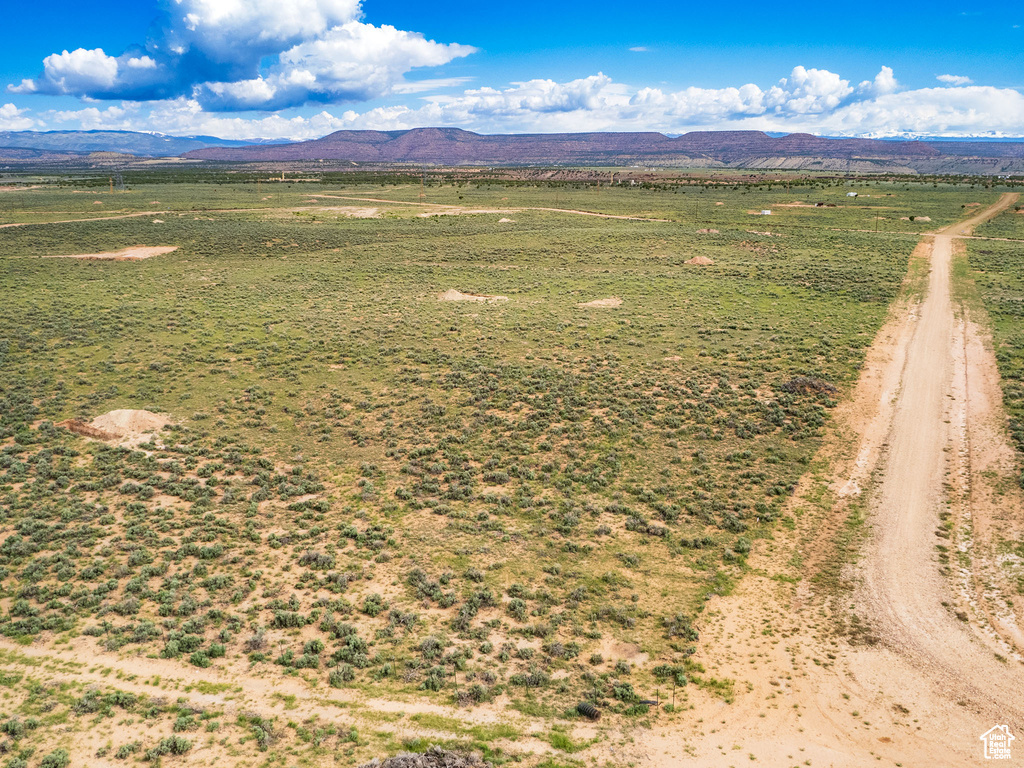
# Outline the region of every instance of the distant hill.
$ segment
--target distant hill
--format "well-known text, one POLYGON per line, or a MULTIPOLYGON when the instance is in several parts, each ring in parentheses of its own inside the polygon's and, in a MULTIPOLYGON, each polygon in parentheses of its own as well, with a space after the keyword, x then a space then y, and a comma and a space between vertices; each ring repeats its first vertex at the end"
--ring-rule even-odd
POLYGON ((620 165, 640 163, 650 165, 813 169, 843 171, 884 171, 934 173, 1024 173, 1024 142, 921 141, 827 138, 804 134, 773 136, 757 131, 696 131, 674 138, 658 133, 614 133, 483 135, 455 128, 422 128, 403 131, 340 131, 315 140, 271 146, 213 147, 188 151, 184 156, 191 159, 251 162, 317 160, 344 160, 357 162, 514 165, 519 164, 597 164, 620 165))
POLYGON ((864 173, 873 172, 965 174, 1024 174, 1024 141, 916 140, 829 138, 804 134, 769 134, 757 131, 700 131, 673 137, 654 132, 609 132, 542 134, 483 135, 455 128, 421 128, 397 131, 340 131, 315 140, 296 142, 257 139, 244 141, 205 136, 176 136, 126 131, 98 131, 0 132, 0 159, 15 160, 86 161, 90 153, 110 152, 139 157, 173 157, 216 162, 278 162, 323 160, 374 163, 402 163, 443 165, 587 165, 683 167, 722 167, 763 170, 782 169, 864 173))
POLYGON ((131 155, 154 157, 177 156, 192 150, 213 147, 236 147, 269 143, 262 140, 227 140, 209 136, 193 136, 179 137, 159 134, 125 131, 49 131, 45 132, 29 131, 0 131, 0 149, 24 149, 48 152, 80 153, 103 152, 114 152, 131 155))

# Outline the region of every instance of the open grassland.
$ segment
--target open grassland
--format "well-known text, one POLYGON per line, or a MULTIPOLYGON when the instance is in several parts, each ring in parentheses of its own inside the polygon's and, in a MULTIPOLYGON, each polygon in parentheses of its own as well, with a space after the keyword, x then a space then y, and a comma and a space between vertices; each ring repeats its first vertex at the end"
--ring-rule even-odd
POLYGON ((1009 418, 1009 430, 1019 453, 1024 459, 1024 207, 1018 204, 977 229, 975 234, 981 237, 1006 239, 978 240, 968 241, 968 263, 964 266, 973 282, 990 320, 996 357, 1003 385, 1003 402, 1009 418))
POLYGON ((28 764, 66 748, 81 766, 95 759, 266 760, 266 764, 355 764, 382 753, 439 742, 473 746, 494 760, 571 765, 572 754, 622 736, 616 724, 698 719, 710 699, 730 701, 737 693, 700 647, 701 606, 743 577, 749 551, 794 523, 784 506, 815 450, 831 409, 848 390, 903 278, 920 232, 958 220, 971 202, 990 203, 998 190, 888 182, 679 189, 556 186, 293 183, 234 184, 149 182, 115 195, 76 185, 0 193, 0 223, 27 225, 0 229, 0 632, 25 646, 5 657, 0 721, 9 753, 28 764), (55 424, 125 407, 168 414, 173 423, 157 437, 131 448, 82 438, 55 424), (35 258, 107 252, 135 246, 177 246, 176 252, 132 262, 35 258), (599 725, 581 724, 575 706, 590 701, 605 713, 599 725), (441 302, 448 290, 508 300, 441 302), (677 697, 669 712, 640 703, 659 693, 677 697), (585 211, 666 221, 599 218, 565 211, 585 211), (154 215, 46 224, 146 212, 154 215))

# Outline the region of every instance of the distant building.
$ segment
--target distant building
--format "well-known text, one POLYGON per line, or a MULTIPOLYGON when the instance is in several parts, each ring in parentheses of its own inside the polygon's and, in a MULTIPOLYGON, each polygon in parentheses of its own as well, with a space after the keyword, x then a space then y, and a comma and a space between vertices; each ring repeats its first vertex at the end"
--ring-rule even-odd
POLYGON ((772 211, 769 209, 763 209, 762 208, 761 215, 771 215, 772 211))

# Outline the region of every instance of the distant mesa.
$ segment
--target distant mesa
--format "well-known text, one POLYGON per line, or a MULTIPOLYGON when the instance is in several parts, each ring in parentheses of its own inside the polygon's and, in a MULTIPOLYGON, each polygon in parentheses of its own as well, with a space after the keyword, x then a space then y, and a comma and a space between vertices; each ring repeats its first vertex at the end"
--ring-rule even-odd
POLYGON ((177 162, 251 162, 340 161, 346 163, 516 166, 523 165, 581 165, 677 168, 740 168, 752 170, 796 170, 847 173, 891 173, 1008 175, 1024 173, 1024 141, 921 140, 890 140, 855 138, 831 138, 798 133, 774 137, 759 131, 696 131, 673 137, 655 132, 612 132, 484 135, 456 128, 418 128, 409 130, 381 131, 365 130, 339 131, 314 140, 295 142, 255 139, 244 141, 205 136, 177 137, 126 131, 0 131, 0 159, 27 162, 86 162, 99 167, 124 162, 132 157, 175 158, 177 162))
POLYGON ((797 133, 775 138, 759 131, 696 131, 673 138, 657 132, 626 132, 484 135, 455 128, 420 128, 403 131, 339 131, 318 139, 294 143, 233 147, 213 146, 186 152, 183 157, 196 160, 247 162, 325 160, 373 163, 427 163, 449 165, 599 164, 617 166, 639 163, 671 166, 878 172, 935 173, 971 172, 982 173, 1024 172, 1024 142, 903 141, 851 138, 829 138, 797 133))

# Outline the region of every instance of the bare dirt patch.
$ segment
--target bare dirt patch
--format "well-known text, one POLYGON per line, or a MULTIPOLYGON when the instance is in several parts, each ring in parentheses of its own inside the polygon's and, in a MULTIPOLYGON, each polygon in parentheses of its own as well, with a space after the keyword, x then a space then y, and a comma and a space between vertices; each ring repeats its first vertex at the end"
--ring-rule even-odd
POLYGON ((459 301, 482 302, 499 302, 508 301, 508 296, 465 293, 455 289, 449 289, 437 297, 442 301, 459 301))
MULTIPOLYGON (((419 218, 427 218, 439 216, 473 215, 482 214, 498 214, 515 213, 516 211, 505 209, 448 209, 436 211, 428 212, 417 214, 419 218)), ((511 221, 506 219, 506 222, 511 221)))
POLYGON ((623 302, 621 298, 617 297, 610 297, 583 302, 577 304, 578 307, 589 308, 587 307, 602 308, 615 308, 621 306, 623 302))
MULTIPOLYGON (((123 261, 140 260, 170 253, 178 249, 178 246, 135 246, 116 251, 87 254, 66 254, 47 256, 42 258, 69 258, 89 260, 110 260, 123 261)), ((164 222, 155 219, 155 224, 164 222)))
POLYGON ((93 439, 112 442, 124 447, 132 447, 148 441, 170 423, 170 418, 165 414, 159 414, 144 410, 118 409, 99 416, 87 423, 77 419, 71 419, 57 424, 77 434, 93 439))
MULTIPOLYGON (((329 211, 350 218, 360 219, 381 218, 380 209, 376 207, 342 206, 317 206, 316 211, 329 211)), ((297 210, 310 210, 308 209, 294 209, 297 210)))

